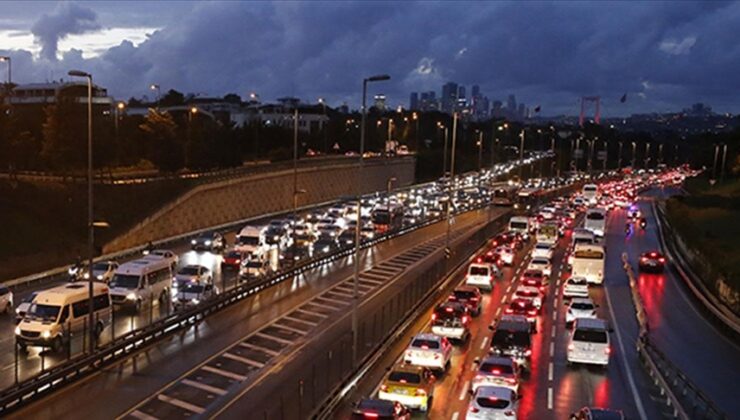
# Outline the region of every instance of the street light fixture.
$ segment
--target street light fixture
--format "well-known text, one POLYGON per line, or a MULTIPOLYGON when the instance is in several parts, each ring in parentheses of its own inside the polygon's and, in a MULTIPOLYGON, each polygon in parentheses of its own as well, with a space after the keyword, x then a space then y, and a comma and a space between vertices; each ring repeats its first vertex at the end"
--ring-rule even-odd
POLYGON ((151 84, 149 88, 150 90, 158 92, 157 93, 157 98, 156 105, 156 109, 159 110, 161 97, 161 92, 160 85, 158 84, 151 84))
MULTIPOLYGON (((92 270, 94 255, 94 233, 93 198, 93 182, 92 178, 93 164, 92 141, 93 130, 92 121, 92 74, 78 70, 70 70, 67 74, 71 77, 82 77, 87 79, 88 95, 88 116, 88 142, 87 146, 88 160, 87 176, 88 186, 88 218, 87 222, 88 228, 88 272, 92 275, 92 270)), ((91 354, 95 349, 94 336, 94 297, 93 282, 91 277, 88 288, 89 294, 89 322, 88 322, 90 334, 89 347, 91 354)))
POLYGON ((445 177, 447 176, 447 164, 448 160, 447 156, 448 150, 448 127, 443 124, 440 122, 437 123, 439 129, 440 127, 444 132, 444 139, 443 162, 443 171, 442 176, 445 177))
MULTIPOLYGON (((359 261, 361 222, 361 192, 358 186, 357 195, 357 222, 355 228, 354 272, 352 308, 352 366, 357 366, 358 340, 358 311, 359 289, 359 261)), ((376 75, 363 79, 362 90, 362 113, 360 135, 360 145, 359 156, 358 179, 362 179, 362 174, 364 162, 364 152, 367 110, 366 102, 367 96, 367 84, 373 82, 386 81, 390 79, 390 75, 385 74, 376 75)))
POLYGON ((12 82, 12 70, 11 57, 9 56, 0 56, 0 61, 9 63, 8 64, 7 79, 8 87, 9 91, 10 90, 10 86, 12 82))

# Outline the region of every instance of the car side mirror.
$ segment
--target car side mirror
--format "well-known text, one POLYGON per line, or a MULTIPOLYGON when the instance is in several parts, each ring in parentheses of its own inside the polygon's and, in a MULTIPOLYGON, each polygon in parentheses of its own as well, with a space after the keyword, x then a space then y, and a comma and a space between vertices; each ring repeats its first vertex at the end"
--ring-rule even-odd
POLYGON ((473 363, 477 365, 480 364, 480 360, 479 358, 475 358, 473 362, 473 363))
POLYGON ((488 328, 490 331, 494 331, 494 327, 492 323, 491 325, 488 326, 488 328))

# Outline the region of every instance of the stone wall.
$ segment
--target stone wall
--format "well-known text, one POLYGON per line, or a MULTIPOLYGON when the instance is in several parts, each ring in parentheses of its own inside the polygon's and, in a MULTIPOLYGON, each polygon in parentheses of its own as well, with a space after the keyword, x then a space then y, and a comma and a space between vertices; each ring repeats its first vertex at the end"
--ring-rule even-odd
MULTIPOLYGON (((293 170, 284 170, 278 172, 252 175, 198 186, 184 194, 104 246, 103 253, 115 252, 145 244, 150 241, 157 241, 215 226, 219 226, 266 214, 290 210, 292 206, 293 170)), ((299 196, 298 205, 304 206, 323 202, 343 196, 356 194, 358 186, 362 193, 385 190, 389 178, 395 177, 394 187, 410 185, 414 182, 415 157, 366 160, 360 177, 358 163, 325 164, 298 169, 298 189, 307 191, 299 196)))

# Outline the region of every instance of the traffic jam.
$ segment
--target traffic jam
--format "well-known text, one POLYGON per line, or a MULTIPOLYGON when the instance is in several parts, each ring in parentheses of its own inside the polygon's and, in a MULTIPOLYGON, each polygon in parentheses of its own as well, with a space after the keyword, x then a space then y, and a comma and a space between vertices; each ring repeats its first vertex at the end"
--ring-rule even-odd
MULTIPOLYGON (((486 419, 538 418, 541 403, 533 395, 546 377, 548 385, 544 404, 552 411, 558 391, 553 383, 554 367, 563 365, 568 371, 584 367, 603 377, 613 356, 612 327, 603 299, 608 213, 625 212, 627 219, 625 230, 628 237, 645 228, 646 221, 635 204, 639 194, 647 188, 680 185, 689 174, 686 169, 613 176, 583 186, 578 192, 543 202, 534 201, 535 188, 520 188, 514 204, 515 215, 510 218, 507 228, 470 259, 460 280, 450 294, 435 304, 422 329, 415 332, 405 348, 385 370, 381 380, 370 394, 352 403, 352 419, 378 418, 397 419, 419 418, 486 419)), ((607 398, 597 392, 596 406, 575 407, 565 415, 575 419, 597 418, 624 419, 623 407, 611 407, 607 398)), ((667 259, 656 250, 646 252, 639 257, 639 270, 649 272, 661 272, 667 259)))

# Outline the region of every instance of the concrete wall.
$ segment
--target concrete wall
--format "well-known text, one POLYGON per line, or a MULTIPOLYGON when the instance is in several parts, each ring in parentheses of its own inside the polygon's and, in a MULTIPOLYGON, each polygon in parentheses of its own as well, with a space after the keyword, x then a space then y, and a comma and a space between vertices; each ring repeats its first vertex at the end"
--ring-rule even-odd
MULTIPOLYGON (((206 228, 226 224, 268 213, 291 210, 292 205, 293 170, 285 170, 272 173, 252 175, 198 186, 184 194, 104 246, 103 253, 110 253, 206 228)), ((358 164, 326 164, 298 169, 298 189, 308 191, 299 196, 298 205, 303 206, 323 202, 343 196, 356 194, 358 186, 362 193, 385 190, 389 177, 396 177, 395 187, 414 183, 415 157, 366 160, 361 177, 358 172, 358 164)))

